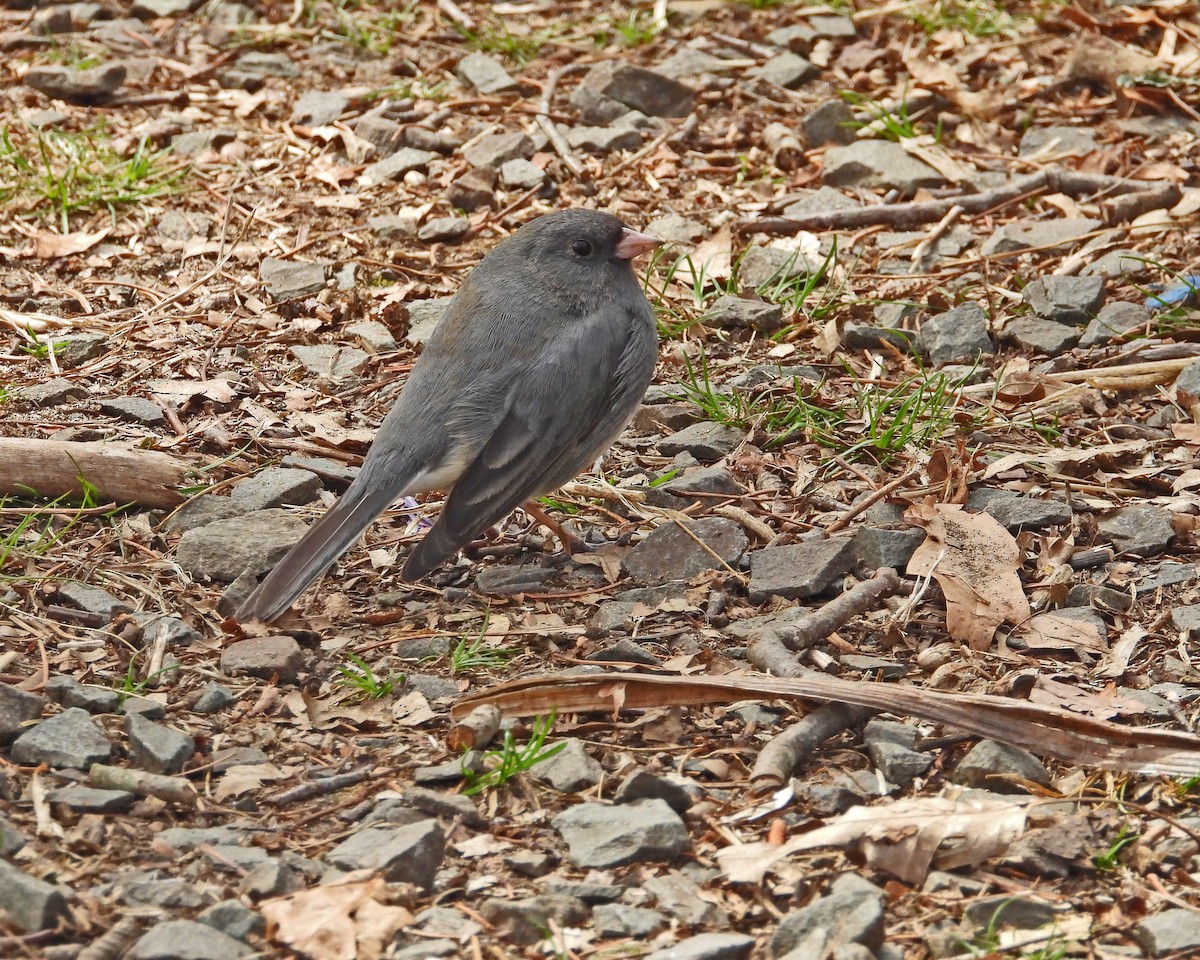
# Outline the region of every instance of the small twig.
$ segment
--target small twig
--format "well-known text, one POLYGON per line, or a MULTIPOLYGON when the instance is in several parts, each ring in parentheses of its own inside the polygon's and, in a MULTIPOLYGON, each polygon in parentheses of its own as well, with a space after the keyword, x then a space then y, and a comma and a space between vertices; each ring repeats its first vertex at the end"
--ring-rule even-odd
POLYGON ((589 68, 587 64, 570 63, 558 68, 549 78, 541 98, 535 120, 565 164, 577 178, 583 179, 586 175, 583 166, 574 155, 565 138, 550 115, 553 96, 559 80, 567 73, 589 68))
POLYGON ((920 468, 915 468, 880 488, 853 505, 824 529, 826 535, 839 531, 847 526, 858 516, 876 503, 890 495, 894 491, 920 477, 920 468))
POLYGON ((110 929, 79 952, 75 960, 118 960, 138 936, 141 929, 141 920, 130 915, 122 918, 110 929))
POLYGON ((921 241, 914 250, 910 259, 910 273, 922 272, 921 265, 930 249, 937 243, 964 211, 961 205, 955 204, 921 241))
POLYGON ((437 8, 445 14, 448 18, 461 26, 466 30, 473 31, 476 25, 474 20, 467 14, 452 0, 437 0, 437 8))
POLYGON ((696 114, 691 114, 678 126, 664 131, 633 154, 623 160, 607 173, 608 177, 614 176, 622 172, 630 166, 649 155, 667 140, 686 137, 695 129, 698 119, 696 114))
POLYGON ((371 776, 376 766, 373 761, 344 773, 308 782, 267 798, 269 802, 281 806, 316 797, 328 795, 342 789, 362 782, 371 776))

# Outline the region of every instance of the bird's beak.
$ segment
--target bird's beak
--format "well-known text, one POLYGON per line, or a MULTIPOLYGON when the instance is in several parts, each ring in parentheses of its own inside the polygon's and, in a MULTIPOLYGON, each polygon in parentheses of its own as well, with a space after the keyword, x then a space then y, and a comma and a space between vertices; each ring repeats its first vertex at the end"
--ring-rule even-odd
POLYGON ((648 252, 660 246, 664 242, 654 237, 624 227, 621 238, 615 248, 615 258, 620 259, 631 259, 648 252))

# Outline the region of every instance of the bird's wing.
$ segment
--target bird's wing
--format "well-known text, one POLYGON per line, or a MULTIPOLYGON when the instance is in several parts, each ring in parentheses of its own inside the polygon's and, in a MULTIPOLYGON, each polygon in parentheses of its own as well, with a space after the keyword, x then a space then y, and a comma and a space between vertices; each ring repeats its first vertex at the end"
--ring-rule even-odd
POLYGON ((648 305, 625 310, 626 323, 615 323, 598 313, 571 326, 569 332, 556 338, 511 386, 503 402, 505 409, 494 431, 455 484, 436 523, 410 555, 403 570, 404 580, 418 579, 529 498, 554 489, 580 472, 613 441, 635 410, 653 376, 656 343, 648 305))

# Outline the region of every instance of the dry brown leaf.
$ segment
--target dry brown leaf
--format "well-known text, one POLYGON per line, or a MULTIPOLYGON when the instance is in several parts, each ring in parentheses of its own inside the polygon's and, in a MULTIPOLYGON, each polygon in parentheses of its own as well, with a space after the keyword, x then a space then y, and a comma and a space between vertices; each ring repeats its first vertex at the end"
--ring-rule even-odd
POLYGON ((33 256, 40 259, 52 259, 77 254, 92 248, 111 233, 111 227, 92 233, 84 233, 60 234, 37 230, 30 232, 34 242, 33 256))
POLYGON ((213 791, 214 798, 219 802, 231 797, 235 797, 259 788, 262 784, 279 780, 295 778, 300 772, 299 768, 294 766, 279 767, 272 763, 267 762, 258 764, 245 764, 229 767, 219 779, 213 791))
POLYGON ((1037 614, 1019 627, 1013 635, 1024 640, 1032 650, 1082 650, 1099 655, 1107 652, 1108 648, 1095 624, 1072 618, 1056 612, 1037 614))
POLYGON ((906 573, 915 576, 934 576, 945 595, 947 630, 951 637, 967 643, 972 649, 983 650, 989 647, 996 629, 1003 622, 1020 624, 1029 618, 1030 610, 1019 576, 1020 556, 1016 540, 990 514, 968 514, 959 505, 926 503, 912 505, 905 513, 906 518, 927 531, 927 537, 910 560, 906 573))
POLYGON ((261 909, 269 924, 268 936, 273 942, 285 944, 310 960, 372 960, 379 957, 396 932, 414 921, 410 912, 404 908, 383 903, 389 895, 385 881, 378 876, 363 880, 361 871, 329 883, 263 902, 261 909))
POLYGON ((944 869, 978 864, 1003 852, 1024 830, 1029 800, 1000 800, 975 796, 965 798, 950 794, 853 808, 827 825, 793 839, 780 846, 760 842, 724 848, 715 855, 726 877, 733 882, 759 883, 775 863, 795 853, 827 846, 856 848, 870 867, 891 873, 909 884, 920 884, 932 864, 944 869))

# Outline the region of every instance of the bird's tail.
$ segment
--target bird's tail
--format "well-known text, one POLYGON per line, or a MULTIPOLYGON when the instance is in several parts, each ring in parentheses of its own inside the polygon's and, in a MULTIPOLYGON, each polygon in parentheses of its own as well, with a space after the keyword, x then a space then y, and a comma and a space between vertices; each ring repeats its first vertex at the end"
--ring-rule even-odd
POLYGON ((414 547, 404 563, 400 576, 403 581, 412 582, 421 579, 458 551, 471 539, 470 535, 465 536, 451 532, 445 524, 437 522, 414 547))
POLYGON ((256 618, 268 622, 277 618, 330 565, 354 544, 373 519, 385 509, 398 493, 391 485, 374 485, 374 489, 356 482, 328 512, 317 521, 270 572, 238 609, 236 618, 243 622, 256 618))

